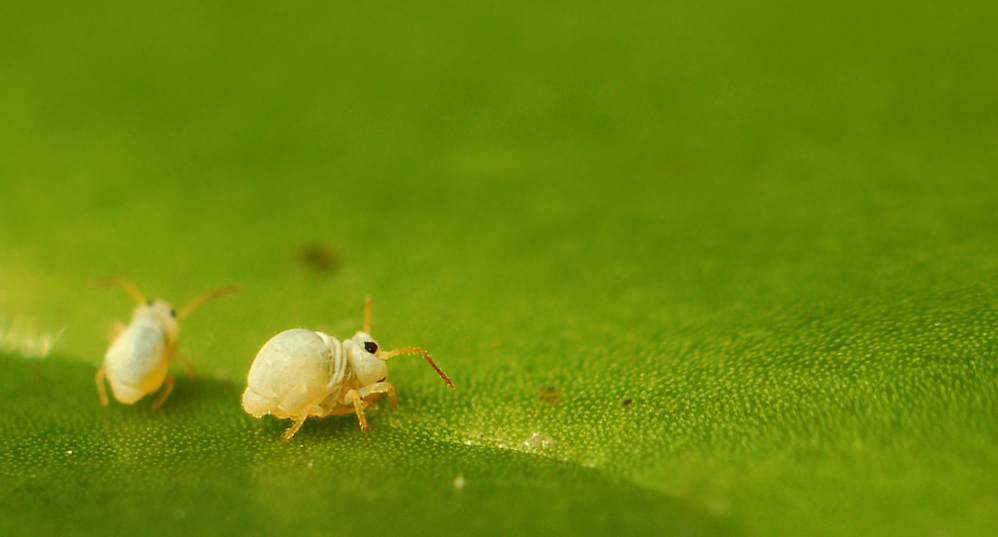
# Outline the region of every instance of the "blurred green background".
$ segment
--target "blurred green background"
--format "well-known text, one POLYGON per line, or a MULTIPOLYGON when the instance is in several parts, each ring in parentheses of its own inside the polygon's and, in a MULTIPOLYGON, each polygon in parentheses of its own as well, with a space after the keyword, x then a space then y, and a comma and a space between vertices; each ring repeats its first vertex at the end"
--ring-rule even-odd
POLYGON ((431 5, 296 2, 0 4, 0 342, 0 534, 397 534, 990 535, 998 525, 998 106, 998 8, 991 2, 734 2, 439 2, 431 5), (301 325, 345 338, 360 327, 364 295, 375 297, 373 333, 385 347, 419 345, 429 350, 459 388, 451 392, 417 356, 390 363, 400 407, 371 410, 367 435, 350 416, 309 421, 291 443, 280 440, 284 421, 249 418, 238 403, 258 347, 278 331, 301 325), (219 284, 242 283, 244 292, 206 305, 182 326, 181 349, 201 373, 196 385, 182 374, 164 407, 99 405, 92 377, 103 358, 110 322, 127 319, 134 303, 121 290, 95 289, 91 281, 112 274, 130 279, 145 293, 182 305, 219 284), (24 344, 65 329, 45 359, 25 357, 24 344))

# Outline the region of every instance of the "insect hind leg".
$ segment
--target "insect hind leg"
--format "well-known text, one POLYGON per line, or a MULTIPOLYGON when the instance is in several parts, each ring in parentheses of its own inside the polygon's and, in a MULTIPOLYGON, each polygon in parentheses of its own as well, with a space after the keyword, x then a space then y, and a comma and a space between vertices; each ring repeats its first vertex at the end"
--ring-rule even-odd
POLYGON ((298 431, 302 426, 305 420, 308 416, 308 413, 306 412, 295 418, 291 426, 285 431, 284 436, 284 441, 289 441, 298 431))
POLYGON ((168 397, 172 391, 174 386, 174 379, 171 375, 167 375, 164 381, 165 387, 160 395, 151 407, 154 410, 158 409, 168 397))

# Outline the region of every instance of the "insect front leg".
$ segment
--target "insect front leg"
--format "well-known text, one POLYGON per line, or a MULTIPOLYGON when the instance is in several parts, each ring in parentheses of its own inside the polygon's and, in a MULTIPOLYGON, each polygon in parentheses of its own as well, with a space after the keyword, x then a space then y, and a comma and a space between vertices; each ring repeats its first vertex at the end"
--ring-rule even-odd
POLYGON ((366 432, 368 430, 368 426, 364 410, 366 406, 362 397, 357 390, 351 390, 347 392, 345 399, 347 403, 352 404, 361 426, 362 430, 366 432))
POLYGON ((394 409, 397 405, 396 395, 393 385, 387 382, 379 382, 364 387, 358 390, 358 395, 362 398, 377 394, 383 394, 387 393, 389 402, 394 409))

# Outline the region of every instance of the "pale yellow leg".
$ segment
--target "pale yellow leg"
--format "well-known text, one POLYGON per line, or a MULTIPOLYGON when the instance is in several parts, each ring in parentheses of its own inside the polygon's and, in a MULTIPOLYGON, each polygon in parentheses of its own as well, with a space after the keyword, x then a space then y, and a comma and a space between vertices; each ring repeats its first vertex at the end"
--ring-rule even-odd
POLYGON ((181 364, 184 368, 188 374, 192 382, 192 383, 196 383, 198 379, 196 372, 191 362, 182 356, 178 354, 174 354, 170 359, 181 364))
POLYGON ((291 426, 285 431, 284 435, 284 439, 288 441, 295 435, 302 426, 305 420, 308 416, 308 413, 303 413, 303 414, 295 418, 291 426))
POLYGON ((362 388, 358 391, 358 395, 362 398, 367 398, 372 395, 377 394, 387 394, 388 396, 389 402, 393 408, 397 406, 397 401, 393 385, 387 382, 379 382, 362 388))
POLYGON ((160 395, 151 407, 154 411, 160 407, 170 394, 174 386, 174 379, 171 375, 167 375, 164 382, 165 387, 160 395))
POLYGON ((353 404, 355 412, 360 423, 362 430, 366 432, 368 428, 366 417, 364 412, 365 404, 362 397, 357 390, 350 390, 346 396, 346 401, 353 404))
MULTIPOLYGON (((365 408, 370 408, 377 404, 380 400, 384 394, 379 393, 375 393, 364 397, 365 408)), ((349 409, 346 413, 352 412, 352 409, 349 409)))
MULTIPOLYGON (((361 428, 366 432, 368 430, 368 426, 364 409, 368 406, 365 402, 365 399, 374 396, 387 393, 390 402, 394 408, 397 404, 394 387, 389 382, 379 382, 362 388, 359 390, 350 390, 346 396, 346 402, 354 404, 354 410, 359 420, 361 428)), ((377 400, 375 397, 372 403, 377 400)))
POLYGON ((106 390, 105 382, 106 370, 105 365, 102 364, 96 373, 95 380, 101 404, 106 408, 108 405, 108 400, 106 390))
POLYGON ((389 402, 392 408, 397 408, 397 401, 395 391, 393 385, 389 384, 389 388, 388 395, 389 402))

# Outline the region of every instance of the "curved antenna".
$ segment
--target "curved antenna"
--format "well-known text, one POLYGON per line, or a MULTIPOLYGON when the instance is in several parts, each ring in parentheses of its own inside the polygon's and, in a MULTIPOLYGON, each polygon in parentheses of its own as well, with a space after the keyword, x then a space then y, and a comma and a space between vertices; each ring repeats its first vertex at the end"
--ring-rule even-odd
POLYGON ((180 321, 208 301, 222 296, 240 291, 243 286, 236 284, 215 289, 199 297, 187 305, 178 312, 175 318, 180 321))
POLYGON ((379 353, 379 357, 384 360, 386 360, 395 356, 405 354, 422 354, 443 380, 448 384, 451 389, 455 389, 454 385, 438 366, 434 363, 426 351, 420 348, 402 348, 383 353, 379 353))
POLYGON ((139 305, 147 305, 147 300, 135 286, 125 279, 118 277, 110 277, 108 278, 98 279, 93 282, 95 286, 100 288, 102 287, 117 286, 123 289, 136 299, 139 305))
POLYGON ((363 332, 369 335, 370 333, 371 317, 372 297, 368 295, 365 300, 365 310, 364 317, 363 332))

